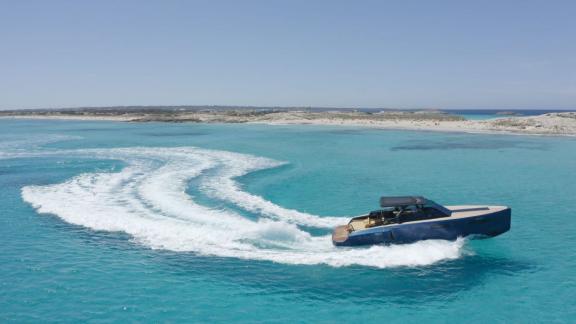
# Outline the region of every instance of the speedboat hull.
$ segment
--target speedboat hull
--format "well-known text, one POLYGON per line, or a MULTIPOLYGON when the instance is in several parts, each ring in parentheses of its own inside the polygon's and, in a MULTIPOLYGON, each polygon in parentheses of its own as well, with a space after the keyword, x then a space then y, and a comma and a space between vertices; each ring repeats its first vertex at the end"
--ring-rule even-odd
POLYGON ((404 223, 373 227, 350 232, 347 225, 340 226, 335 229, 332 236, 333 244, 337 246, 353 246, 383 244, 395 244, 410 243, 422 240, 436 239, 447 240, 455 240, 459 237, 473 236, 478 237, 493 237, 506 232, 510 229, 511 217, 511 209, 503 206, 482 207, 476 206, 449 207, 452 211, 452 216, 437 219, 404 223))

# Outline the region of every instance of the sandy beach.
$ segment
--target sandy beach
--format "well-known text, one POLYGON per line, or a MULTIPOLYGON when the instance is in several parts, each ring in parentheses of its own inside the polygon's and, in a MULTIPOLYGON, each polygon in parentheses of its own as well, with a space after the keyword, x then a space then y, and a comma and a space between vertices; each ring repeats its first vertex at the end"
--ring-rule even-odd
POLYGON ((523 117, 519 116, 514 116, 485 120, 467 120, 461 116, 453 115, 437 111, 390 111, 374 113, 351 111, 316 111, 294 110, 285 111, 240 109, 226 110, 209 110, 189 111, 152 109, 95 109, 26 111, 0 111, 0 118, 52 119, 67 120, 113 121, 130 122, 164 122, 181 123, 185 122, 204 123, 252 123, 274 125, 322 125, 345 126, 424 131, 515 134, 538 135, 576 136, 576 112, 547 113, 543 115, 523 117))

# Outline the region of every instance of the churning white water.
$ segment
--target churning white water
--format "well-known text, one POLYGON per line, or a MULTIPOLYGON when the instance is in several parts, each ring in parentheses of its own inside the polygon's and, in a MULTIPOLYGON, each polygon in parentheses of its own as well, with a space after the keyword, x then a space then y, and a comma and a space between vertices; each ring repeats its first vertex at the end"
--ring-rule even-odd
POLYGON ((203 255, 270 261, 289 264, 325 264, 333 266, 361 265, 379 267, 428 265, 442 260, 458 258, 463 252, 464 241, 424 241, 406 245, 374 246, 367 248, 337 248, 332 246, 330 236, 313 236, 298 226, 329 228, 347 222, 347 218, 317 216, 281 207, 261 197, 245 191, 235 179, 250 172, 280 166, 281 162, 251 155, 189 147, 179 148, 155 148, 134 147, 128 148, 60 151, 48 154, 120 160, 127 165, 119 172, 98 172, 81 174, 63 183, 41 186, 27 186, 22 189, 22 197, 41 213, 54 214, 67 222, 96 230, 124 232, 132 236, 136 242, 154 249, 192 252, 203 255), (257 220, 249 219, 231 210, 211 208, 198 203, 186 191, 190 185, 197 186, 192 190, 216 201, 223 201, 257 216, 257 220))

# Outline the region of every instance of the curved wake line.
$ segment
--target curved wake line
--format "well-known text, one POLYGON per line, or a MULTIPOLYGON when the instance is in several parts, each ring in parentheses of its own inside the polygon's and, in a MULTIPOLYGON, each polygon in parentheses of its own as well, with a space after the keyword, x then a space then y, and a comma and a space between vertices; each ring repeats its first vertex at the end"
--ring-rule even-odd
POLYGON ((375 246, 368 248, 334 248, 329 236, 316 237, 301 229, 297 225, 325 228, 344 223, 346 219, 334 217, 321 217, 281 207, 259 196, 244 191, 235 178, 255 171, 280 166, 283 162, 245 154, 188 147, 180 148, 156 148, 134 147, 131 148, 72 150, 45 153, 123 161, 127 166, 118 173, 99 172, 81 174, 63 183, 44 186, 27 186, 22 189, 22 198, 41 213, 54 214, 67 222, 96 230, 124 232, 132 236, 136 242, 154 249, 193 252, 202 255, 269 261, 288 264, 325 264, 333 266, 361 265, 381 268, 396 266, 420 266, 461 257, 465 240, 449 241, 423 241, 408 245, 388 246, 375 246), (258 220, 248 219, 230 210, 210 208, 199 204, 185 191, 193 179, 199 179, 197 190, 211 199, 224 201, 256 215, 258 220))
POLYGON ((82 139, 78 136, 51 134, 44 134, 42 135, 35 135, 24 138, 13 135, 6 135, 0 136, 0 159, 4 159, 25 157, 36 156, 35 152, 41 151, 41 147, 48 144, 65 141, 82 139))
POLYGON ((47 144, 71 140, 82 139, 78 136, 67 135, 51 134, 44 134, 42 135, 37 135, 26 137, 28 138, 17 137, 13 135, 4 135, 0 137, 0 152, 8 150, 16 150, 20 151, 24 149, 37 148, 47 144))

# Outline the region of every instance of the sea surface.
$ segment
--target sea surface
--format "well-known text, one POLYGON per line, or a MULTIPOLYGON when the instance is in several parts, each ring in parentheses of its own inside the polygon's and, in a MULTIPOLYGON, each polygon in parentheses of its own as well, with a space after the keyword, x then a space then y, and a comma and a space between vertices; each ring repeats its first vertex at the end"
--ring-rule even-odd
POLYGON ((0 322, 189 322, 296 322, 330 323, 337 322, 375 323, 396 322, 576 322, 576 142, 575 138, 378 130, 347 127, 137 123, 23 120, 0 120, 0 322), (425 241, 412 244, 358 248, 336 248, 331 245, 330 229, 354 216, 377 208, 380 195, 423 195, 443 204, 486 204, 511 206, 513 212, 512 231, 488 240, 425 241))
POLYGON ((483 120, 501 118, 519 117, 534 116, 541 115, 549 113, 566 112, 568 110, 541 109, 532 109, 528 110, 524 109, 504 110, 488 109, 464 109, 466 110, 458 109, 453 109, 449 110, 443 110, 450 114, 459 115, 469 120, 483 120))
MULTIPOLYGON (((571 110, 559 109, 487 109, 442 109, 443 112, 450 114, 462 116, 468 120, 483 120, 500 118, 519 117, 534 116, 552 113, 565 112, 571 110)), ((391 111, 397 111, 397 109, 389 109, 367 108, 361 108, 357 110, 368 112, 391 111)), ((318 110, 334 110, 327 108, 314 108, 318 110)), ((350 108, 345 110, 351 110, 350 108)), ((411 110, 416 112, 417 110, 411 110)))

